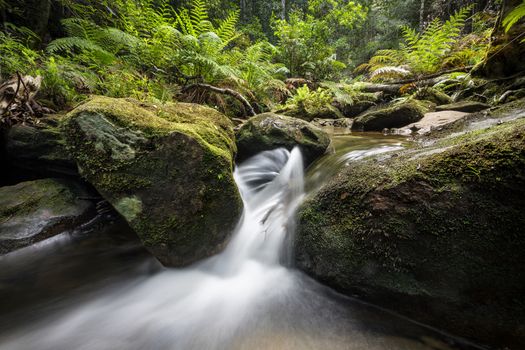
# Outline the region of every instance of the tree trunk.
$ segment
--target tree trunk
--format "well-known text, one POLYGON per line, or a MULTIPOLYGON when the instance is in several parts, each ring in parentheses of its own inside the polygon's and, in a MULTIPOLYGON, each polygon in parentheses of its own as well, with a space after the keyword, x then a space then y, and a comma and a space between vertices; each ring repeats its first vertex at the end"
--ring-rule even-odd
POLYGON ((284 20, 286 19, 286 0, 281 0, 282 10, 281 18, 284 20))
POLYGON ((475 72, 490 78, 501 78, 510 76, 525 71, 525 44, 520 42, 525 38, 525 20, 523 19, 516 23, 506 34, 502 24, 503 19, 515 8, 522 3, 522 0, 504 0, 502 6, 496 25, 493 31, 490 46, 486 57, 483 64, 475 72))
POLYGON ((426 14, 425 16, 426 10, 426 0, 421 0, 420 13, 420 22, 419 20, 420 31, 422 31, 425 29, 426 25, 425 23, 426 19, 426 14))

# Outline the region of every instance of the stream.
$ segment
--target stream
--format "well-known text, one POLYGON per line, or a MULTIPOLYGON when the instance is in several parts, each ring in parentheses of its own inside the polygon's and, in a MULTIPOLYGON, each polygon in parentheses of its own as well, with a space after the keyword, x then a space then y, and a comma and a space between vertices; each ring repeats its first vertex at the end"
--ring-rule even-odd
POLYGON ((222 253, 186 268, 166 270, 141 248, 140 244, 122 223, 116 222, 108 228, 86 232, 68 232, 30 247, 0 257, 0 349, 4 350, 193 349, 318 349, 419 350, 474 349, 478 348, 433 329, 368 304, 341 295, 321 285, 293 267, 293 238, 296 210, 304 198, 314 192, 341 168, 367 156, 404 148, 405 138, 379 135, 337 135, 333 137, 335 152, 312 165, 305 177, 301 153, 297 148, 290 152, 283 149, 265 152, 236 167, 235 178, 243 198, 245 210, 228 246, 222 253))

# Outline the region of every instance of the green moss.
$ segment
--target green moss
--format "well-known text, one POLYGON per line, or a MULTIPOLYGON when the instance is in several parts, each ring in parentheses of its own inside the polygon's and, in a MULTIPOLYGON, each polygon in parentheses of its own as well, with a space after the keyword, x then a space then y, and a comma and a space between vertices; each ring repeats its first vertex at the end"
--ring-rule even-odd
POLYGON ((135 196, 130 197, 125 197, 117 201, 114 205, 115 209, 128 221, 131 222, 141 213, 143 209, 141 200, 135 196))

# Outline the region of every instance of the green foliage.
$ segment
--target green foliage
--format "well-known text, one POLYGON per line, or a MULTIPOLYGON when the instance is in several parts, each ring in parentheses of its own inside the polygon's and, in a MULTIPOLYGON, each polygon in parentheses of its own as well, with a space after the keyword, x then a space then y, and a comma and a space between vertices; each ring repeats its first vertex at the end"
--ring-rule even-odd
POLYGON ((291 76, 298 76, 316 80, 332 78, 346 67, 345 63, 338 60, 337 50, 342 41, 335 40, 335 34, 344 29, 351 29, 366 17, 366 8, 357 3, 338 0, 323 1, 317 0, 309 0, 307 13, 300 11, 292 12, 287 20, 279 19, 273 20, 274 34, 277 38, 281 51, 279 57, 280 61, 288 67, 291 76))
POLYGON ((328 89, 319 88, 316 90, 311 90, 306 84, 301 87, 297 88, 294 95, 288 99, 284 105, 279 106, 278 110, 283 111, 289 111, 298 115, 305 116, 321 116, 331 114, 340 115, 340 112, 332 105, 333 97, 332 92, 328 89))
MULTIPOLYGON (((510 29, 524 17, 525 17, 525 1, 524 1, 514 9, 503 19, 502 24, 504 27, 506 32, 510 31, 510 29)), ((521 42, 525 42, 524 38, 521 42)))
POLYGON ((35 34, 24 28, 19 28, 12 26, 8 26, 12 29, 11 33, 5 32, 0 32, 0 78, 5 79, 11 77, 17 72, 27 73, 30 74, 37 68, 37 63, 40 58, 40 53, 28 47, 28 42, 35 37, 35 34))
POLYGON ((489 30, 485 28, 481 29, 479 33, 473 33, 463 37, 461 33, 471 8, 467 7, 459 10, 445 22, 437 18, 430 22, 423 32, 419 33, 415 30, 407 26, 402 28, 404 40, 399 49, 380 50, 367 63, 357 67, 357 72, 369 72, 371 80, 379 80, 400 79, 412 75, 433 73, 443 68, 461 67, 478 63, 483 59, 489 36, 489 30))

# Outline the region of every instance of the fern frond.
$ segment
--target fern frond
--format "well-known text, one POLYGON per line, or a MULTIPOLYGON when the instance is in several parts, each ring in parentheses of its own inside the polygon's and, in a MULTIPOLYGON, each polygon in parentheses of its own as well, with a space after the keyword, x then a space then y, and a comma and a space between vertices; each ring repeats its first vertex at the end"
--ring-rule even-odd
POLYGON ((371 80, 376 80, 390 78, 400 78, 405 77, 411 74, 411 72, 405 68, 393 66, 385 66, 374 71, 371 75, 371 80))
POLYGON ((240 12, 237 10, 229 13, 227 17, 220 23, 217 29, 217 34, 224 42, 228 42, 232 40, 236 34, 236 26, 239 20, 240 12))
POLYGON ((502 24, 505 29, 505 32, 508 32, 521 18, 525 17, 525 1, 523 1, 523 3, 519 5, 506 16, 503 20, 502 24))

